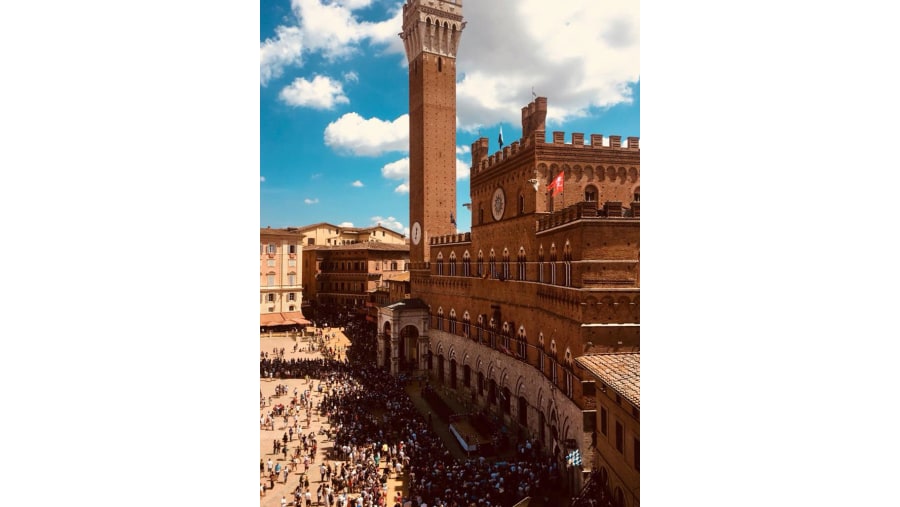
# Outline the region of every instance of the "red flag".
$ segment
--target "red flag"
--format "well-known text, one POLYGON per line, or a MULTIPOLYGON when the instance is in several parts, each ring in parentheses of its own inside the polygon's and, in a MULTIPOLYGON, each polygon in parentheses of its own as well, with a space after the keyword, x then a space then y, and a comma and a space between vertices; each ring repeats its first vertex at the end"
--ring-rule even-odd
POLYGON ((553 181, 547 188, 548 191, 553 190, 552 196, 555 196, 563 191, 563 187, 564 171, 559 173, 553 181))

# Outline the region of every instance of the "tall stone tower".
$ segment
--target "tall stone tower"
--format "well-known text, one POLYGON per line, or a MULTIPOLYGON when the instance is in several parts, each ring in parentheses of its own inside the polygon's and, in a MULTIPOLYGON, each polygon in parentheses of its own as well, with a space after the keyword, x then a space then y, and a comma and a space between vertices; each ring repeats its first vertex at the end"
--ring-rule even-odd
POLYGON ((399 34, 404 43, 409 65, 409 116, 410 178, 409 182, 410 224, 410 260, 415 270, 418 263, 429 261, 429 241, 431 237, 455 233, 456 191, 456 56, 462 30, 466 27, 462 15, 462 0, 407 0, 403 7, 403 31, 399 34))

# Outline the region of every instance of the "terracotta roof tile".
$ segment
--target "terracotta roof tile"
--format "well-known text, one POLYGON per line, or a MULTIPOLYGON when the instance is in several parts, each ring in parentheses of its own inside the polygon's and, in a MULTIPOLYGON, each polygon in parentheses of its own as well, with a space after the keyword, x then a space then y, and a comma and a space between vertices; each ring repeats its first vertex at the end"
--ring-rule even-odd
POLYGON ((304 246, 304 250, 333 251, 364 250, 391 251, 403 251, 407 252, 411 249, 408 244, 399 244, 371 241, 363 242, 344 245, 314 245, 304 246))
POLYGON ((392 309, 407 309, 411 310, 420 309, 428 309, 431 307, 425 303, 422 299, 418 298, 413 298, 411 299, 405 299, 386 306, 385 308, 392 309))
POLYGON ((261 228, 260 233, 261 236, 294 236, 299 237, 303 235, 302 231, 298 230, 279 229, 261 228))
POLYGON ((640 405, 640 352, 635 352, 617 353, 599 353, 583 355, 575 358, 575 362, 596 376, 603 382, 639 409, 640 405))
POLYGON ((407 271, 399 273, 386 275, 383 276, 383 280, 388 281, 393 281, 408 282, 410 279, 410 273, 407 271))

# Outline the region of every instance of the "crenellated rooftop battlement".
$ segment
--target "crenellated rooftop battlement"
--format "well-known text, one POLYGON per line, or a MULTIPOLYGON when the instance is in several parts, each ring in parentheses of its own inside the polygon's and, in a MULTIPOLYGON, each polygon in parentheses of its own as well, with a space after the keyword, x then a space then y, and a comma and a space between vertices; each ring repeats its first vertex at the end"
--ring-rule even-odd
POLYGON ((590 142, 585 144, 584 132, 572 132, 570 141, 566 144, 566 133, 561 131, 553 131, 551 135, 551 141, 547 142, 546 122, 547 116, 547 97, 538 97, 522 109, 522 138, 493 153, 488 153, 488 140, 485 136, 478 138, 472 145, 472 165, 469 169, 473 175, 488 169, 513 156, 524 149, 533 146, 565 146, 571 148, 590 150, 623 150, 636 151, 640 150, 640 137, 627 137, 627 146, 622 146, 622 136, 609 136, 608 146, 604 146, 603 134, 590 134, 589 138, 590 142))
POLYGON ((561 210, 539 217, 536 226, 537 233, 543 232, 576 221, 586 219, 603 219, 640 218, 639 201, 632 202, 627 214, 621 202, 609 201, 603 203, 603 207, 599 209, 597 201, 576 203, 561 210))
POLYGON ((585 134, 580 132, 571 133, 570 142, 566 144, 564 131, 552 131, 550 143, 546 141, 545 123, 547 111, 547 97, 538 97, 521 110, 523 137, 490 155, 488 138, 482 137, 471 144, 472 164, 469 170, 475 175, 515 155, 520 151, 530 146, 566 146, 571 148, 593 150, 624 150, 635 151, 639 150, 639 137, 627 137, 627 147, 622 147, 622 136, 612 134, 608 139, 608 146, 604 146, 604 134, 589 134, 589 143, 585 144, 585 134))
POLYGON ((461 233, 439 236, 430 237, 430 245, 434 246, 439 245, 466 243, 471 243, 471 232, 464 233, 461 233))
POLYGON ((616 150, 639 151, 639 137, 627 137, 627 146, 622 146, 622 136, 614 135, 608 137, 608 146, 604 146, 604 134, 589 134, 590 143, 585 143, 585 134, 579 132, 571 133, 570 142, 565 143, 565 132, 559 131, 554 131, 550 142, 545 141, 546 135, 545 130, 536 130, 533 135, 513 142, 492 154, 488 154, 488 139, 484 137, 478 139, 471 145, 472 161, 471 172, 477 174, 494 166, 515 155, 519 152, 533 144, 537 146, 564 146, 572 148, 591 150, 616 150))

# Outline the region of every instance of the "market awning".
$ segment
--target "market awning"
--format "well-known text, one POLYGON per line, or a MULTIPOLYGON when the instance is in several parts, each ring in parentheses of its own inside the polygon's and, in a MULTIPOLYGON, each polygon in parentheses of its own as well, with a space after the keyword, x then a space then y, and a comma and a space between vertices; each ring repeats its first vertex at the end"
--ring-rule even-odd
POLYGON ((301 312, 283 312, 279 313, 260 314, 260 323, 261 327, 292 326, 300 326, 309 325, 311 322, 304 318, 301 312))

